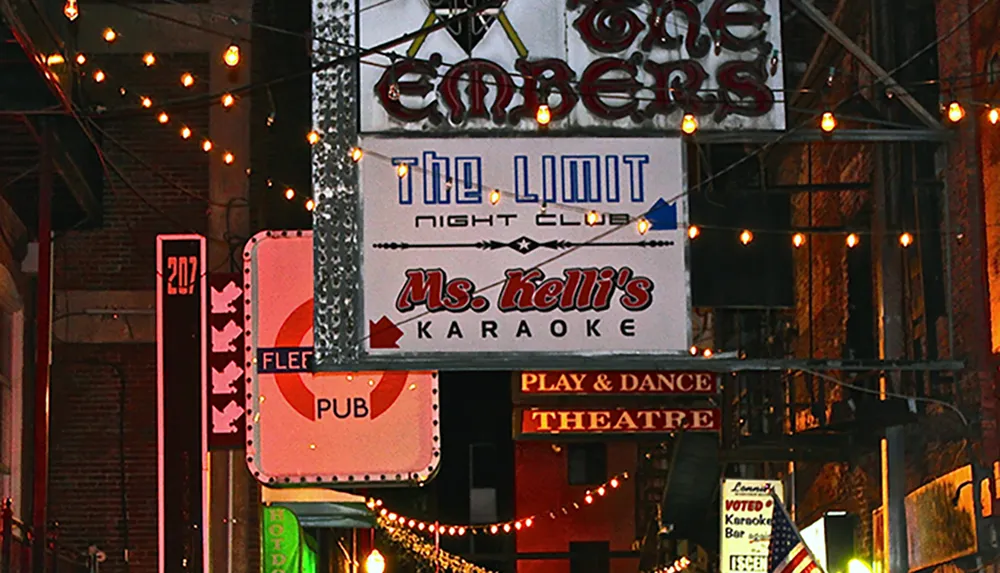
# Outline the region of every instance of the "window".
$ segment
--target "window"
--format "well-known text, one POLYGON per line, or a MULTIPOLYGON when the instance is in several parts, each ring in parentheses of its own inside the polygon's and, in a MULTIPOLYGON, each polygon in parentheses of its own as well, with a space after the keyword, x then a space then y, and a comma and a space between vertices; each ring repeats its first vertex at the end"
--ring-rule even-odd
POLYGON ((568 467, 567 472, 569 485, 601 485, 607 480, 607 449, 605 443, 594 443, 592 444, 572 444, 568 446, 567 451, 568 467))
POLYGON ((1000 52, 994 53, 988 62, 987 67, 987 72, 988 82, 991 84, 997 83, 1000 79, 1000 52))
POLYGON ((570 542, 570 573, 608 573, 610 569, 610 545, 608 541, 596 542, 570 542))

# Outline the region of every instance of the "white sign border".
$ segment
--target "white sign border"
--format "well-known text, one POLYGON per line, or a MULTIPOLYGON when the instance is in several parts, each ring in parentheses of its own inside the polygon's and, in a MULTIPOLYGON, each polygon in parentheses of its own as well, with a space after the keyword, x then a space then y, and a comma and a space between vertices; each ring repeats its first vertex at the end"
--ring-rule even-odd
MULTIPOLYGON (((313 236, 312 231, 262 231, 249 239, 243 252, 243 311, 246 315, 245 331, 246 339, 245 361, 246 391, 246 446, 245 455, 248 469, 257 481, 268 487, 356 487, 360 488, 422 485, 432 479, 439 470, 442 457, 440 427, 440 373, 436 371, 433 377, 432 400, 433 449, 431 465, 425 470, 411 474, 396 474, 390 477, 363 473, 330 475, 296 476, 266 474, 261 467, 256 444, 260 443, 260 427, 256 408, 260 394, 256 355, 258 344, 257 318, 259 314, 255 277, 257 273, 257 261, 253 254, 260 243, 265 240, 277 240, 313 236)), ((397 368, 358 368, 349 370, 401 370, 397 368)), ((330 371, 344 371, 343 368, 330 371)))

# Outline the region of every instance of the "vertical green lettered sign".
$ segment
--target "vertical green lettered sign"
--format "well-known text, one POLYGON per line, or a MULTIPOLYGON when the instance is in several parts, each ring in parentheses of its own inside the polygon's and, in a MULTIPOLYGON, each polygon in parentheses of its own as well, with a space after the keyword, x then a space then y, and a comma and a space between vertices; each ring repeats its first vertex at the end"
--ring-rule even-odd
POLYGON ((295 514, 286 508, 272 506, 263 508, 262 547, 263 551, 262 568, 263 573, 299 573, 301 566, 302 531, 295 514))

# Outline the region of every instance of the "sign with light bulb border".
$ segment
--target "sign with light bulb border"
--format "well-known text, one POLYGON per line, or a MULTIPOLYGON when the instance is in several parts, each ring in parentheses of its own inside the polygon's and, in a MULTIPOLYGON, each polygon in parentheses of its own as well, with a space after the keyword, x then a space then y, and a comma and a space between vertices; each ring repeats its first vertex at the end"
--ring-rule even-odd
POLYGON ((318 370, 419 369, 635 369, 658 370, 689 355, 691 345, 685 154, 681 138, 602 138, 403 139, 368 136, 359 140, 357 226, 332 218, 348 214, 319 200, 316 254, 315 363, 318 370))

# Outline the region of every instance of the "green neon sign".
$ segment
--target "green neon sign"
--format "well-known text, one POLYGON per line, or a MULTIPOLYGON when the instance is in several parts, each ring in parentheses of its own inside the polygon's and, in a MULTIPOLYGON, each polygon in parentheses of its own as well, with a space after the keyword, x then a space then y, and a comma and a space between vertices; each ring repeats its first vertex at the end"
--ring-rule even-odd
POLYGON ((263 573, 299 573, 301 569, 303 538, 302 530, 294 513, 283 507, 263 507, 262 548, 263 552, 261 565, 263 573))

